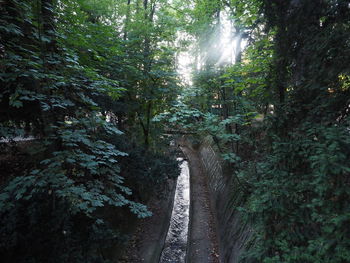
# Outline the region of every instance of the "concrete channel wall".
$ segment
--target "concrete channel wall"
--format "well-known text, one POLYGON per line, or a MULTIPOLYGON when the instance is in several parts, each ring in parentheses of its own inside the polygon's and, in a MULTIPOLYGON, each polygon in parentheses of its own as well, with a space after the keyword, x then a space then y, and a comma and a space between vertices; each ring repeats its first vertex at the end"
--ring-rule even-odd
POLYGON ((244 224, 239 212, 235 208, 244 202, 243 192, 236 181, 235 178, 223 162, 215 149, 215 145, 210 137, 206 137, 199 146, 198 151, 206 173, 211 197, 211 204, 215 211, 219 242, 220 260, 223 263, 238 263, 240 256, 244 250, 244 246, 250 235, 251 231, 248 225, 244 224))

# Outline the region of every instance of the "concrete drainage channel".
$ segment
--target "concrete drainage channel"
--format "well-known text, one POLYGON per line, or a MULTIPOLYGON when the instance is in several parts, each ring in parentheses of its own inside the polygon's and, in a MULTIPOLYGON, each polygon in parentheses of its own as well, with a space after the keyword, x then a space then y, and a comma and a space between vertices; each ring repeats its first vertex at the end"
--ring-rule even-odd
POLYGON ((216 221, 211 208, 208 188, 201 160, 198 155, 188 147, 182 144, 181 149, 190 163, 190 168, 187 161, 183 162, 181 168, 181 174, 178 178, 170 224, 166 239, 160 259, 159 263, 164 263, 168 262, 175 263, 220 263, 219 257, 216 221))
POLYGON ((190 198, 190 179, 188 163, 187 161, 183 161, 181 165, 181 173, 177 180, 174 203, 171 216, 170 223, 164 246, 160 259, 159 263, 165 263, 169 262, 178 263, 186 263, 186 257, 188 234, 189 220, 190 198))
POLYGON ((178 243, 172 241, 177 239, 179 227, 174 219, 176 214, 176 209, 175 204, 172 213, 170 226, 161 258, 160 263, 168 262, 177 263, 199 263, 238 262, 239 258, 243 252, 252 232, 252 226, 243 223, 240 213, 233 208, 240 205, 245 201, 242 190, 232 176, 232 172, 225 167, 219 156, 213 148, 215 145, 209 136, 199 146, 194 149, 189 141, 183 140, 181 141, 183 153, 190 162, 190 171, 191 175, 189 179, 188 184, 191 193, 189 215, 187 218, 190 224, 184 227, 186 240, 183 239, 178 243), (177 250, 181 247, 181 252, 179 258, 177 255, 177 250), (172 225, 175 225, 176 232, 171 231, 172 225))

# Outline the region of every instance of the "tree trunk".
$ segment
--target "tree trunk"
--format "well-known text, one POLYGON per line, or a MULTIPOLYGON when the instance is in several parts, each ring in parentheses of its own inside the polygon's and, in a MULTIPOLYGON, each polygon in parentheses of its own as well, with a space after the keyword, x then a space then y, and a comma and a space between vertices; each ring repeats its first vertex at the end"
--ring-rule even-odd
POLYGON ((149 139, 150 127, 151 117, 152 105, 152 101, 150 100, 149 102, 148 100, 147 111, 146 123, 146 127, 145 131, 146 131, 144 135, 145 135, 145 146, 147 150, 149 147, 149 139))
POLYGON ((235 64, 240 63, 242 59, 242 50, 241 45, 243 36, 242 31, 240 27, 235 27, 235 34, 236 38, 235 45, 235 64))
POLYGON ((130 8, 131 0, 127 0, 127 7, 126 16, 124 24, 124 30, 123 39, 124 41, 127 40, 127 36, 129 23, 130 19, 130 8))
MULTIPOLYGON (((143 54, 144 66, 143 73, 146 78, 144 82, 145 93, 149 96, 147 103, 146 112, 145 114, 146 118, 146 123, 141 125, 143 126, 145 148, 149 148, 149 144, 151 124, 152 112, 152 103, 153 105, 152 96, 152 88, 149 82, 149 74, 152 68, 151 53, 151 41, 150 37, 147 33, 144 40, 144 47, 143 54)), ((145 15, 145 22, 152 26, 154 18, 155 10, 156 6, 156 2, 150 2, 147 0, 143 0, 143 4, 145 15)))

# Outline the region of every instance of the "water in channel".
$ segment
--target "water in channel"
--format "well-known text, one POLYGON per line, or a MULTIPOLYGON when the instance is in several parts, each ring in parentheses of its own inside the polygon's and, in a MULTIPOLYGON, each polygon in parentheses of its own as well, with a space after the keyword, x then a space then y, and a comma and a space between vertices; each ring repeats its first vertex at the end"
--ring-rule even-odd
POLYGON ((169 262, 174 263, 185 263, 187 242, 189 219, 190 193, 189 184, 189 169, 187 161, 183 161, 181 165, 181 173, 177 180, 174 202, 169 228, 164 246, 159 263, 164 263, 169 262))

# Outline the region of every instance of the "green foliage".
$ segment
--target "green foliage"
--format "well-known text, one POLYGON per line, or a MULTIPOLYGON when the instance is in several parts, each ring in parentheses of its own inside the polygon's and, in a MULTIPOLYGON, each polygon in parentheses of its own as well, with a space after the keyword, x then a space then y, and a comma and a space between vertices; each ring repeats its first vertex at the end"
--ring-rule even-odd
POLYGON ((349 219, 349 212, 345 203, 349 200, 347 179, 349 172, 348 159, 349 161, 348 116, 345 109, 348 108, 347 90, 339 81, 342 72, 348 72, 349 68, 339 59, 350 56, 345 40, 349 36, 336 28, 347 28, 350 22, 346 16, 350 13, 341 0, 335 6, 329 2, 315 7, 314 2, 282 3, 275 1, 263 1, 267 25, 273 31, 275 36, 272 42, 274 50, 269 71, 264 77, 269 85, 267 101, 274 105, 273 113, 265 124, 267 131, 263 147, 258 149, 261 160, 250 162, 255 169, 242 171, 242 175, 251 185, 252 192, 246 205, 247 219, 251 221, 256 229, 251 245, 242 262, 348 262, 349 240, 349 233, 345 224, 349 219), (334 43, 329 36, 330 32, 338 37, 343 49, 338 49, 339 45, 334 43), (335 13, 342 14, 333 20, 335 13))
POLYGON ((103 255, 104 249, 124 240, 124 235, 115 230, 121 218, 146 217, 152 215, 142 203, 154 194, 165 195, 167 179, 176 177, 178 170, 177 161, 165 149, 170 140, 163 137, 163 128, 190 132, 196 139, 211 134, 220 151, 223 159, 232 169, 235 183, 232 200, 243 200, 233 204, 243 217, 243 222, 251 224, 254 231, 246 246, 246 252, 240 262, 324 262, 341 263, 349 261, 349 179, 349 128, 350 56, 350 11, 348 0, 322 1, 218 0, 130 1, 108 0, 99 1, 5 0, 0 3, 0 108, 1 170, 3 174, 0 183, 0 252, 6 262, 107 262, 103 255), (220 63, 218 36, 223 12, 234 22, 235 42, 246 40, 248 45, 242 53, 237 52, 234 66, 220 63), (193 46, 193 86, 180 85, 176 58, 178 51, 193 46), (112 222, 106 211, 114 211, 120 218, 112 222), (31 136, 29 142, 16 141, 19 136, 31 136), (192 46, 189 40, 197 41, 192 46))
POLYGON ((232 199, 237 200, 237 192, 246 197, 232 207, 238 211, 244 224, 249 224, 254 231, 245 245, 246 251, 240 262, 349 262, 349 232, 346 225, 349 221, 349 210, 347 204, 349 200, 349 134, 349 66, 346 62, 349 58, 349 1, 238 1, 197 1, 193 13, 193 26, 189 31, 197 40, 197 55, 201 65, 194 71, 193 86, 182 98, 183 103, 161 117, 178 130, 182 128, 198 135, 211 135, 222 154, 222 158, 232 169, 237 185, 233 186, 232 199), (226 8, 235 24, 235 30, 248 39, 248 45, 237 64, 226 67, 216 64, 217 60, 206 59, 207 54, 216 46, 210 44, 220 20, 220 14, 226 8))
POLYGON ((155 195, 161 198, 168 193, 168 179, 175 179, 180 173, 178 161, 175 160, 172 153, 165 154, 159 153, 153 153, 141 148, 128 150, 129 155, 124 162, 121 163, 121 168, 124 173, 128 175, 126 183, 133 182, 131 186, 133 190, 133 194, 142 200, 147 200, 150 196, 155 195))
POLYGON ((195 131, 197 128, 197 122, 203 117, 203 113, 197 109, 193 108, 189 108, 185 103, 179 102, 178 104, 169 109, 169 111, 161 113, 153 118, 154 123, 155 122, 159 122, 164 121, 169 128, 178 129, 187 129, 190 131, 195 131))
POLYGON ((291 134, 288 141, 275 140, 271 153, 266 157, 266 161, 259 163, 257 173, 253 180, 254 190, 249 203, 249 210, 257 228, 256 237, 257 241, 252 252, 257 261, 272 262, 343 262, 348 261, 349 234, 345 225, 349 218, 346 203, 349 198, 346 183, 349 168, 346 161, 349 157, 348 145, 349 141, 346 129, 342 130, 337 127, 325 127, 313 125, 309 123, 291 134), (268 252, 267 247, 273 251, 273 255, 268 252))
MULTIPOLYGON (((33 136, 28 142, 15 139, 12 151, 5 143, 1 158, 1 164, 6 164, 3 170, 7 172, 0 184, 0 216, 1 228, 0 252, 5 262, 107 262, 103 255, 105 249, 124 241, 124 236, 118 232, 121 214, 130 219, 150 217, 152 213, 141 202, 147 201, 145 192, 153 194, 164 187, 167 179, 176 177, 178 172, 177 163, 173 156, 149 150, 148 157, 136 152, 143 148, 134 138, 139 135, 133 130, 137 118, 133 113, 136 107, 141 118, 146 114, 141 111, 147 101, 154 100, 155 106, 151 113, 161 110, 174 97, 177 80, 173 72, 174 51, 171 47, 158 45, 159 39, 153 34, 152 52, 153 66, 144 74, 145 57, 139 55, 145 37, 135 29, 126 39, 119 36, 124 29, 118 25, 120 18, 124 16, 123 7, 118 1, 108 0, 102 2, 90 1, 52 1, 48 0, 30 1, 6 0, 0 7, 1 34, 0 45, 0 84, 2 88, 0 96, 0 138, 11 139, 17 136, 33 136), (10 162, 2 161, 11 158, 17 163, 23 158, 11 155, 14 151, 28 158, 13 171, 10 162), (125 147, 116 138, 122 136, 121 128, 128 135, 124 138, 132 147, 125 147), (150 90, 151 86, 157 87, 156 93, 150 90), (128 167, 128 163, 133 165, 137 164, 137 168, 128 167), (121 148, 130 151, 130 157, 121 148)), ((172 29, 164 27, 165 23, 161 21, 163 27, 151 26, 150 33, 171 39, 172 29)))

